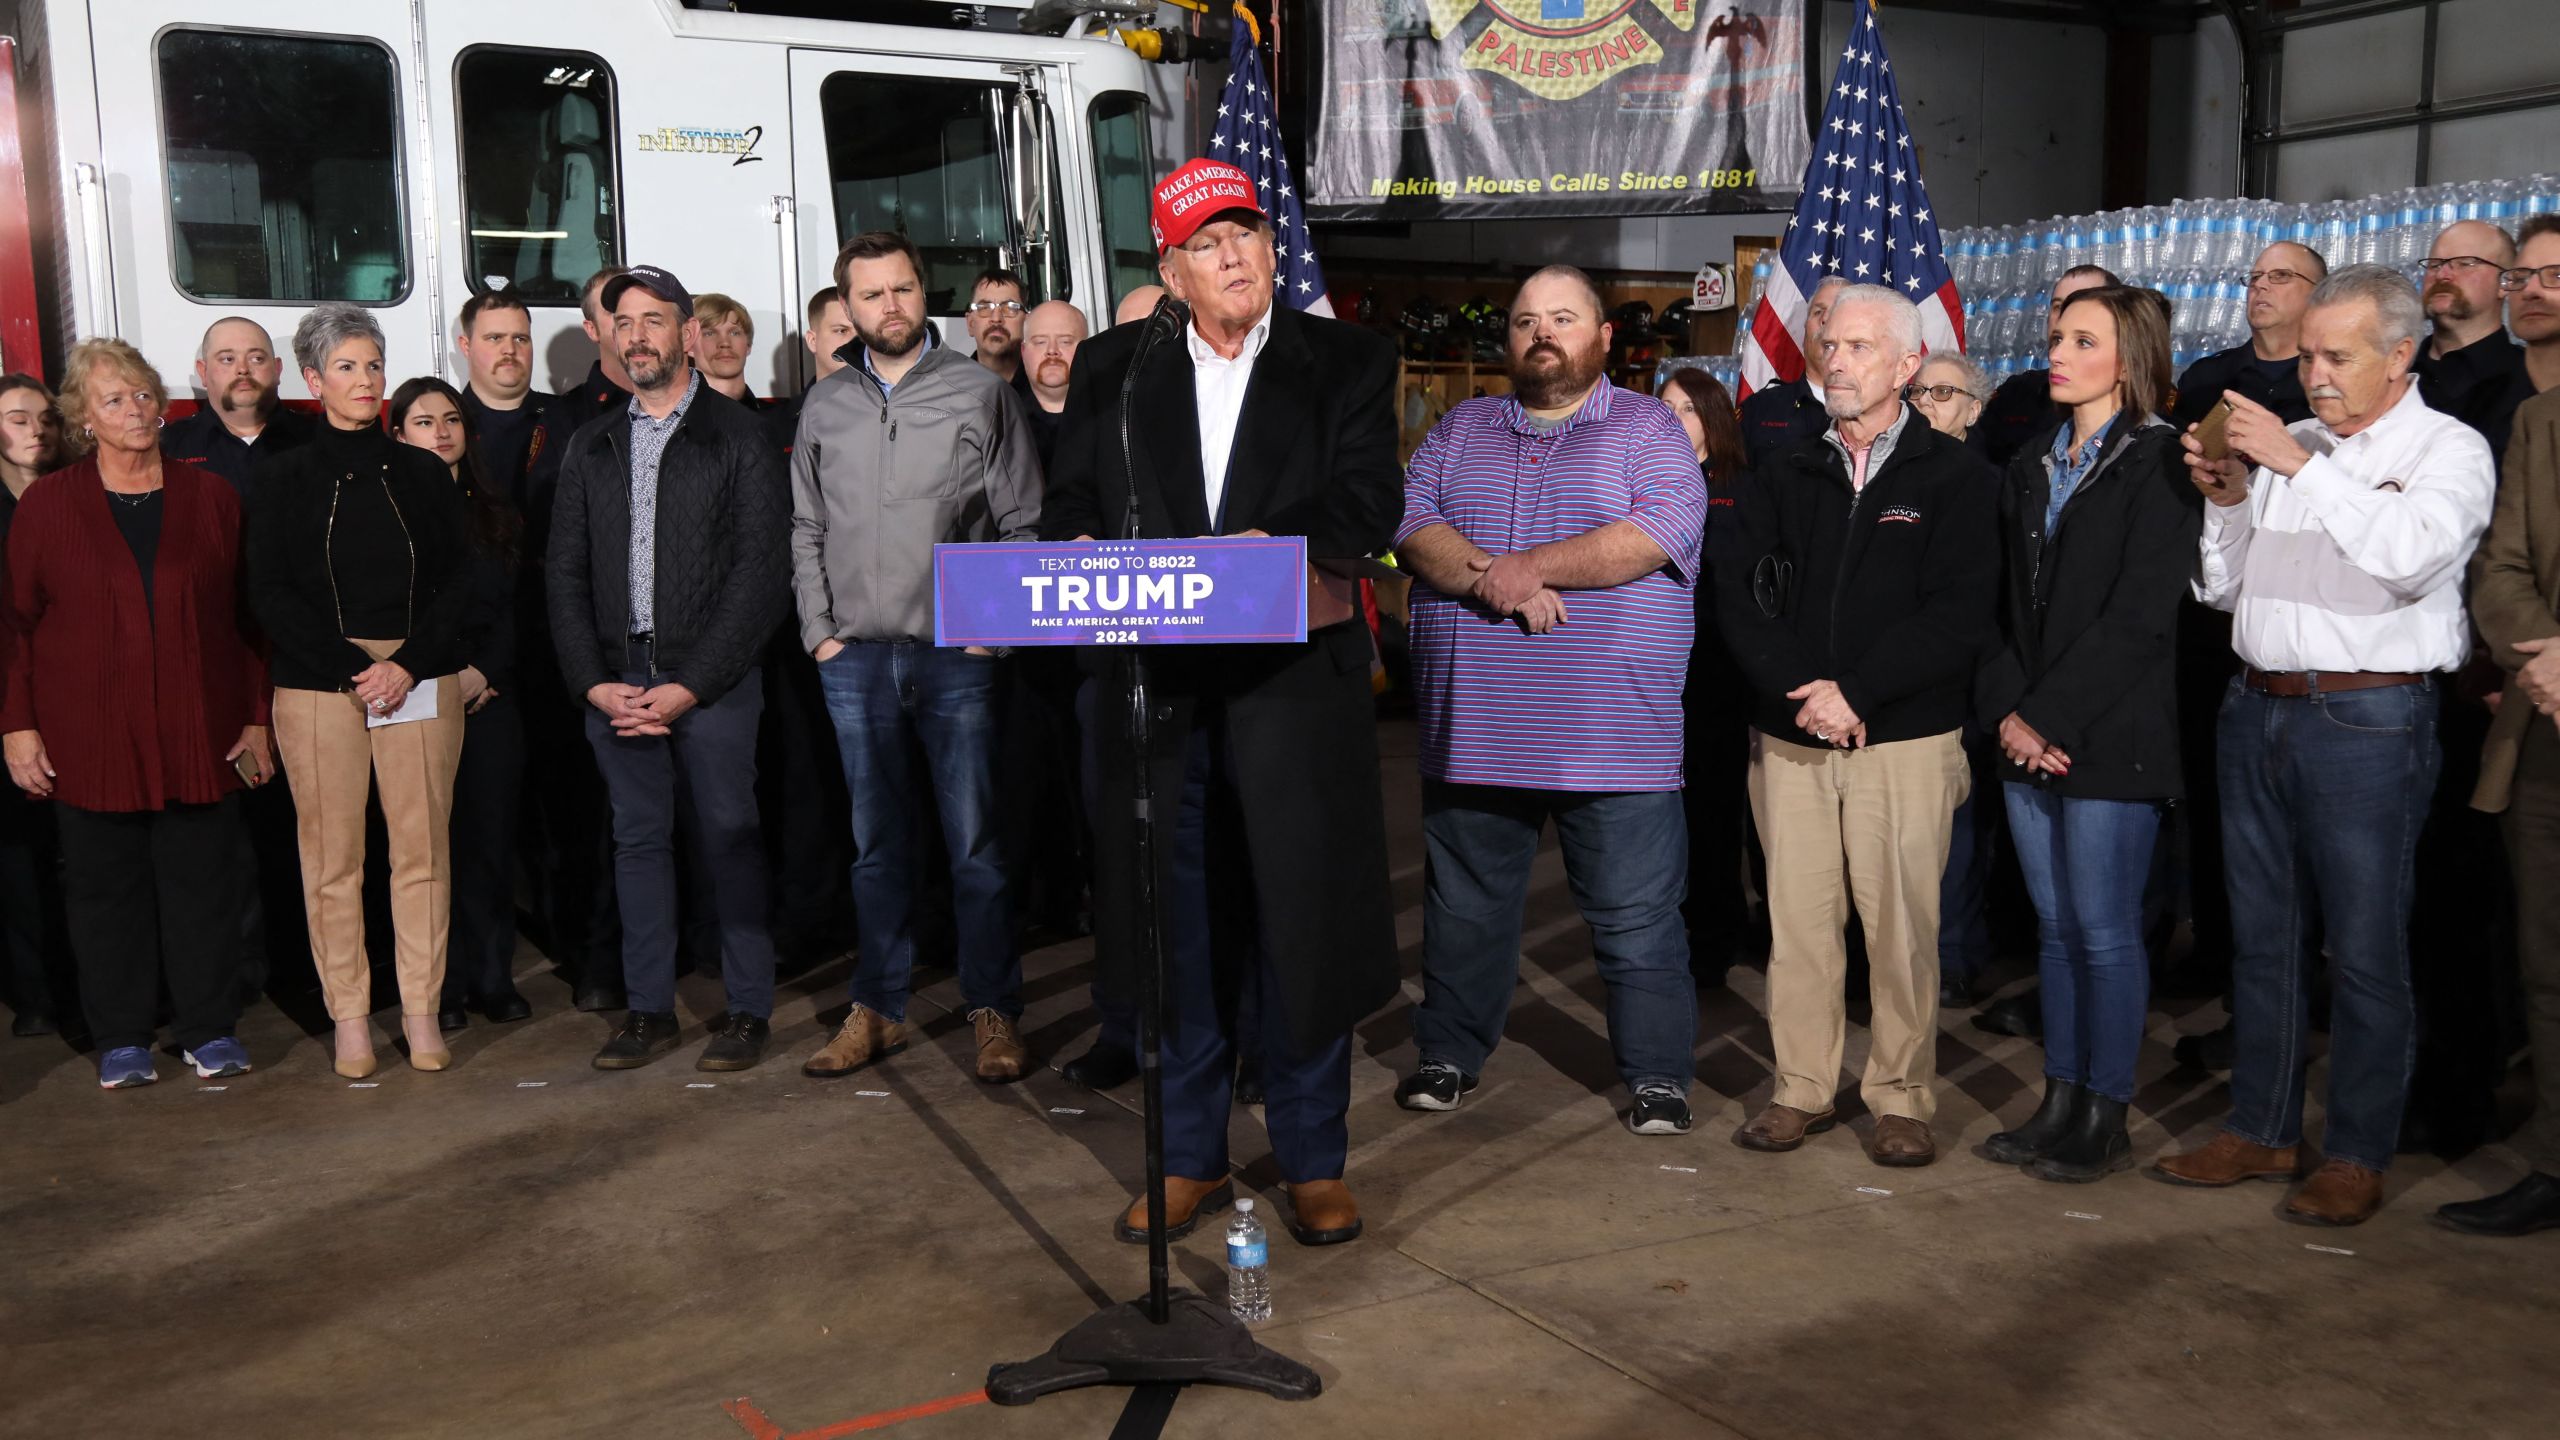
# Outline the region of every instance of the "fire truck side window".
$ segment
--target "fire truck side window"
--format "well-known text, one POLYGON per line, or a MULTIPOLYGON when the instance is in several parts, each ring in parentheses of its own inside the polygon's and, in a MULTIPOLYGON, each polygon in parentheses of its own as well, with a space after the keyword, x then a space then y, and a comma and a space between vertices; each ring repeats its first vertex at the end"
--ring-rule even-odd
POLYGON ((820 90, 833 207, 841 241, 871 230, 900 229, 916 244, 926 265, 927 313, 945 317, 962 313, 976 272, 998 265, 1001 251, 1013 246, 998 132, 1001 91, 981 83, 844 72, 827 77, 820 90))
POLYGON ((1148 152, 1145 96, 1132 92, 1109 92, 1096 98, 1089 109, 1111 304, 1140 286, 1158 283, 1157 264, 1150 226, 1150 204, 1154 173, 1148 152))
POLYGON ((584 279, 622 255, 614 118, 614 76, 595 54, 473 46, 456 60, 456 92, 463 201, 469 245, 468 284, 476 293, 504 287, 534 305, 576 306, 584 279))
POLYGON ((410 282, 397 143, 398 113, 392 55, 376 42, 256 32, 172 29, 158 39, 158 69, 173 267, 180 291, 198 300, 391 303, 405 296, 410 282))

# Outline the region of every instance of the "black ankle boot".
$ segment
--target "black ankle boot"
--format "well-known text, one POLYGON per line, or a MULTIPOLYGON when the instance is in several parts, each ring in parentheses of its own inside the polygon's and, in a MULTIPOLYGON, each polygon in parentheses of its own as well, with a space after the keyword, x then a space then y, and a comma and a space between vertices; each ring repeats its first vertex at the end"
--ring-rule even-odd
POLYGON ((2129 1169, 2133 1162, 2126 1126, 2127 1103, 2085 1090, 2067 1135, 2026 1166, 2027 1173, 2043 1180, 2068 1183, 2092 1183, 2115 1171, 2129 1169))
POLYGON ((2065 1137, 2078 1107, 2084 1088, 2073 1082, 2049 1078, 2043 1099, 2035 1115, 2019 1129, 1995 1133, 1984 1143, 1983 1155, 1998 1164, 2019 1165, 2040 1157, 2065 1137))

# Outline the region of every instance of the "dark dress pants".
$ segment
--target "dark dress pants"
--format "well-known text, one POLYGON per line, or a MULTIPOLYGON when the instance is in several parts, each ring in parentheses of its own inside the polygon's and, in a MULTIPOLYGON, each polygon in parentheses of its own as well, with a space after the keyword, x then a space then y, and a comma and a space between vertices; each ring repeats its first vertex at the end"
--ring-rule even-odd
POLYGON ((241 859, 246 850, 236 798, 141 812, 96 812, 57 802, 68 920, 89 1030, 99 1050, 152 1045, 163 982, 172 1004, 174 1040, 189 1049, 233 1033, 240 1011, 237 937, 244 884, 241 859))
POLYGON ((452 919, 442 1005, 448 1011, 514 991, 513 964, 516 938, 514 896, 516 855, 527 751, 520 706, 512 694, 502 694, 468 717, 449 827, 452 880, 452 919))

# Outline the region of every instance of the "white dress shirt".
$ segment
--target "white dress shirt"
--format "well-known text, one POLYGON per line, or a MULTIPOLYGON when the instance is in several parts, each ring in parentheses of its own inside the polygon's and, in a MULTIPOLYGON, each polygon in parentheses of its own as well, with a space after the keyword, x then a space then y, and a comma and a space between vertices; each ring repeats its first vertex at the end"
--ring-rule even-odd
POLYGON ((1218 527, 1238 420, 1256 359, 1268 340, 1272 322, 1268 309, 1246 337, 1236 358, 1230 360, 1219 355, 1198 332, 1197 321, 1183 331, 1194 367, 1195 393, 1207 509, 1213 529, 1218 527))
POLYGON ((2414 385, 2366 429, 2342 439, 2316 419, 2293 424, 2289 432, 2313 457, 2289 480, 2261 467, 2250 476, 2251 495, 2239 506, 2206 505, 2197 596, 2234 614, 2234 650, 2245 663, 2265 671, 2421 673, 2459 668, 2469 656, 2471 635, 2462 592, 2464 570, 2491 517, 2496 485, 2495 464, 2486 443, 2470 426, 2426 406, 2414 385))

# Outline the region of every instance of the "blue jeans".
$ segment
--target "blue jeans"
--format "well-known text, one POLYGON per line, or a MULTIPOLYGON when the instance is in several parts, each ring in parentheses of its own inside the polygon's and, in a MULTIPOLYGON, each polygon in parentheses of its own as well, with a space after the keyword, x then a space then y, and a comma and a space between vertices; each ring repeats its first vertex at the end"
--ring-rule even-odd
MULTIPOLYGON (((615 881, 622 923, 622 971, 632 1011, 672 1012, 678 940, 676 839, 679 785, 685 793, 694 846, 709 879, 721 937, 722 976, 731 1013, 769 1019, 773 1007, 775 959, 769 928, 770 891, 755 792, 757 739, 763 704, 761 672, 752 668, 728 693, 677 718, 668 736, 624 737, 613 730, 601 711, 588 707, 585 723, 611 805, 615 881)), ((635 669, 615 675, 619 682, 647 687, 665 676, 635 669)))
POLYGON ((1631 1089, 1644 1082, 1668 1082, 1685 1094, 1694 1075, 1697 1002, 1681 908, 1688 866, 1684 806, 1677 791, 1588 794, 1425 781, 1423 823, 1427 856, 1424 921, 1424 998, 1413 1019, 1422 1059, 1444 1061, 1477 1075, 1501 1037, 1517 977, 1529 874, 1546 817, 1555 817, 1568 883, 1592 934, 1595 959, 1606 988, 1610 1040, 1620 1075, 1631 1089))
POLYGON ((2130 1102, 2147 1010, 2148 959, 2143 930, 2143 898, 2161 813, 2158 803, 2064 797, 2031 783, 2011 782, 2003 786, 2012 842, 2025 884, 2038 913, 2046 1077, 2080 1085, 2114 1100, 2130 1102))
POLYGON ((2325 1154, 2378 1172, 2388 1167, 2395 1149, 2414 1058, 2415 1026, 2406 934, 2418 842, 2441 759, 2436 742, 2437 691, 2433 682, 2292 698, 2264 696, 2234 680, 2224 702, 2218 727, 2218 762, 2234 939, 2233 1006, 2236 1046, 2229 1131, 2248 1141, 2277 1148, 2300 1142, 2308 1042, 2306 936, 2315 923, 2324 932, 2334 969, 2325 1154))
POLYGON ((1020 1016, 1020 964, 1013 950, 1009 899, 999 844, 995 789, 997 676, 1000 660, 918 642, 852 642, 819 667, 822 690, 836 736, 851 805, 855 859, 851 872, 858 947, 850 998, 894 1021, 906 1018, 914 951, 911 917, 917 858, 912 833, 917 801, 909 748, 920 741, 948 852, 957 932, 957 977, 967 1007, 1020 1016))

